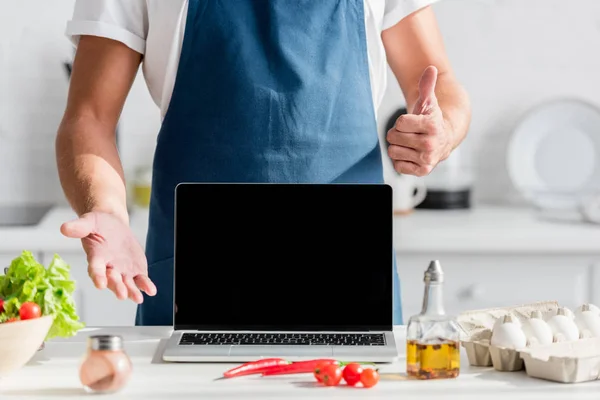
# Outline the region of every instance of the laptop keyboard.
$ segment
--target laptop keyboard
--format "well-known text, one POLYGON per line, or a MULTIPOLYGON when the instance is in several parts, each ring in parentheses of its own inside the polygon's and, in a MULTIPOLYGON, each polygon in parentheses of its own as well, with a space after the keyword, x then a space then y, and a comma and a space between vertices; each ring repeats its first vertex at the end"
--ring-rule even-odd
POLYGON ((358 346, 381 346, 385 345, 385 339, 384 334, 365 334, 343 333, 330 334, 306 333, 207 333, 184 333, 179 343, 181 345, 311 345, 358 346))

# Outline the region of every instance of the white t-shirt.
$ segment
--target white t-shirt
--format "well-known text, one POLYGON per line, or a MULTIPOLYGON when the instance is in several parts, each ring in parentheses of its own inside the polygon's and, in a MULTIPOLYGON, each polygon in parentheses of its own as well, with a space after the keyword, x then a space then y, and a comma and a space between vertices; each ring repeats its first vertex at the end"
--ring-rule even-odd
MULTIPOLYGON (((77 0, 72 21, 68 21, 66 33, 76 46, 79 35, 90 35, 104 37, 119 41, 145 56, 142 66, 145 79, 154 102, 159 106, 163 118, 168 107, 174 86, 185 28, 188 4, 188 0, 77 0)), ((374 108, 377 110, 384 96, 386 85, 386 57, 380 32, 393 26, 406 16, 438 0, 364 0, 365 22, 371 83, 374 108)))

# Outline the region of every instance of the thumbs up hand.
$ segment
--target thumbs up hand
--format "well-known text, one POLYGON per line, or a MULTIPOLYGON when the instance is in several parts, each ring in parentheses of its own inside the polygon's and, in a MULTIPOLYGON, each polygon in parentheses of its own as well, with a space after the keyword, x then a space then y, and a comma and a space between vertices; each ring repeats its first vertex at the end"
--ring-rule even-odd
POLYGON ((419 83, 419 96, 413 108, 412 113, 403 115, 398 118, 394 127, 387 132, 387 141, 389 142, 388 153, 394 164, 395 170, 399 173, 418 176, 428 175, 438 163, 448 157, 453 148, 451 133, 446 124, 442 111, 439 106, 435 91, 438 74, 437 67, 429 66, 424 70, 419 83))

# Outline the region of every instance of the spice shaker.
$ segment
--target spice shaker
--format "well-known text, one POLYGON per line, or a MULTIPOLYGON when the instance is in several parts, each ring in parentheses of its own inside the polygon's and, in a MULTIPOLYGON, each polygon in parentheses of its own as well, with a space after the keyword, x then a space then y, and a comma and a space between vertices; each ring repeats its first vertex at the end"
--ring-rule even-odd
POLYGON ((105 335, 89 336, 87 343, 87 351, 80 366, 79 374, 80 380, 87 392, 94 393, 110 393, 118 391, 126 385, 130 377, 132 369, 131 362, 123 347, 123 339, 119 336, 105 335))
POLYGON ((422 310, 420 314, 410 317, 407 328, 407 347, 406 366, 408 375, 421 379, 435 379, 454 378, 459 375, 460 365, 460 331, 455 319, 447 315, 444 308, 443 293, 444 274, 439 261, 433 260, 424 274, 425 287, 422 310))

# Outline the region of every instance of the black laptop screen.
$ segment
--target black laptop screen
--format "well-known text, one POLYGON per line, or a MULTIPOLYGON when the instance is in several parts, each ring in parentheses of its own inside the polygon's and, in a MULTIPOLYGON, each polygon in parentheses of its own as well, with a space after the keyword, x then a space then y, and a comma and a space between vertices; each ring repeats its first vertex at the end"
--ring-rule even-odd
POLYGON ((178 185, 176 197, 175 262, 175 300, 178 310, 175 316, 175 329, 308 331, 315 330, 375 330, 392 329, 392 190, 386 185, 203 184, 178 185))

